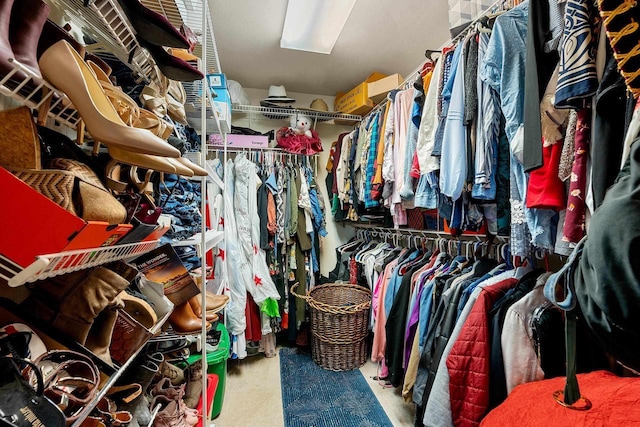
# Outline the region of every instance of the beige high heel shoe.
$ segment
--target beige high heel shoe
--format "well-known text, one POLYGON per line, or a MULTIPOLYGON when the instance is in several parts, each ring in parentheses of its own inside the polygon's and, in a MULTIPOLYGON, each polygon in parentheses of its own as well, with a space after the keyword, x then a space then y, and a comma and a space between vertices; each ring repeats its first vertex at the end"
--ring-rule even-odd
POLYGON ((207 176, 209 175, 207 171, 198 165, 183 157, 179 157, 179 158, 174 159, 180 163, 193 171, 193 175, 198 176, 207 176))
POLYGON ((119 88, 113 85, 108 75, 100 65, 90 61, 87 63, 98 80, 102 88, 124 123, 130 126, 147 130, 166 141, 173 131, 173 125, 158 117, 150 111, 139 108, 135 101, 119 88))
POLYGON ((178 157, 181 152, 147 130, 128 127, 121 119, 101 87, 100 83, 91 70, 73 48, 66 41, 62 40, 53 45, 44 52, 38 62, 44 78, 59 89, 65 92, 75 106, 94 139, 108 146, 118 147, 133 152, 150 154, 169 157, 178 157))
POLYGON ((111 146, 109 149, 109 153, 112 158, 118 162, 133 166, 137 166, 146 169, 150 169, 159 172, 175 174, 177 170, 170 158, 145 154, 130 152, 119 147, 111 146))

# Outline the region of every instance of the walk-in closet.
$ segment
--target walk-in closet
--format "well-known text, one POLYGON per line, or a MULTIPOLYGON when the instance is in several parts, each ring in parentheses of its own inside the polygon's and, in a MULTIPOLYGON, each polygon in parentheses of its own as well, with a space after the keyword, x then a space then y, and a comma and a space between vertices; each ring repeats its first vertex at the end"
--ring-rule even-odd
POLYGON ((0 426, 93 427, 348 427, 640 426, 636 397, 640 391, 640 203, 640 112, 640 5, 626 0, 340 0, 0 0, 0 426))

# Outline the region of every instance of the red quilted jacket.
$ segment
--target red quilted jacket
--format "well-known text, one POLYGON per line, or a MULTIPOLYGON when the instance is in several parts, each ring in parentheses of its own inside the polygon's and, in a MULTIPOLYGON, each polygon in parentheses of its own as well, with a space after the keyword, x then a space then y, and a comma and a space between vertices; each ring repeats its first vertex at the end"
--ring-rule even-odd
POLYGON ((446 362, 450 378, 449 386, 453 424, 457 427, 478 426, 488 407, 489 397, 489 369, 490 345, 488 312, 496 301, 508 290, 517 284, 518 280, 510 278, 482 290, 469 315, 462 327, 458 338, 452 347, 446 362))

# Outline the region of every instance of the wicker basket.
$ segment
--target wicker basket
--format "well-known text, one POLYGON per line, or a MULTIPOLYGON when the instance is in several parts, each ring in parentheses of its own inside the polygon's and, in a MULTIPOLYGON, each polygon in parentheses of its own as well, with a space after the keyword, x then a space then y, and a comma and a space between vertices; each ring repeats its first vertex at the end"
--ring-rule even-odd
POLYGON ((335 371, 345 371, 354 369, 363 365, 367 359, 367 340, 371 294, 369 290, 351 284, 341 283, 335 283, 316 286, 306 295, 296 294, 297 283, 291 287, 291 293, 307 302, 311 309, 312 355, 314 362, 324 369, 335 371))

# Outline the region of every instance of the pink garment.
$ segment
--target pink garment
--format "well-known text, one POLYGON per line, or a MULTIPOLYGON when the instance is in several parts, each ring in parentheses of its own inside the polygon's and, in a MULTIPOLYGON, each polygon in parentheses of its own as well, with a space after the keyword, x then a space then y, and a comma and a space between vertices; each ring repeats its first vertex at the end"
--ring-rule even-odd
POLYGON ((372 295, 372 299, 371 310, 374 321, 376 317, 376 312, 377 308, 380 298, 379 299, 380 290, 383 280, 385 276, 386 268, 382 275, 379 275, 377 280, 374 286, 374 289, 372 295))
POLYGON ((386 351, 386 333, 385 328, 386 320, 386 316, 383 303, 389 282, 391 278, 393 269, 398 265, 398 259, 397 259, 390 262, 385 268, 379 292, 376 309, 374 313, 375 323, 373 333, 374 331, 371 360, 375 362, 383 359, 386 351))

